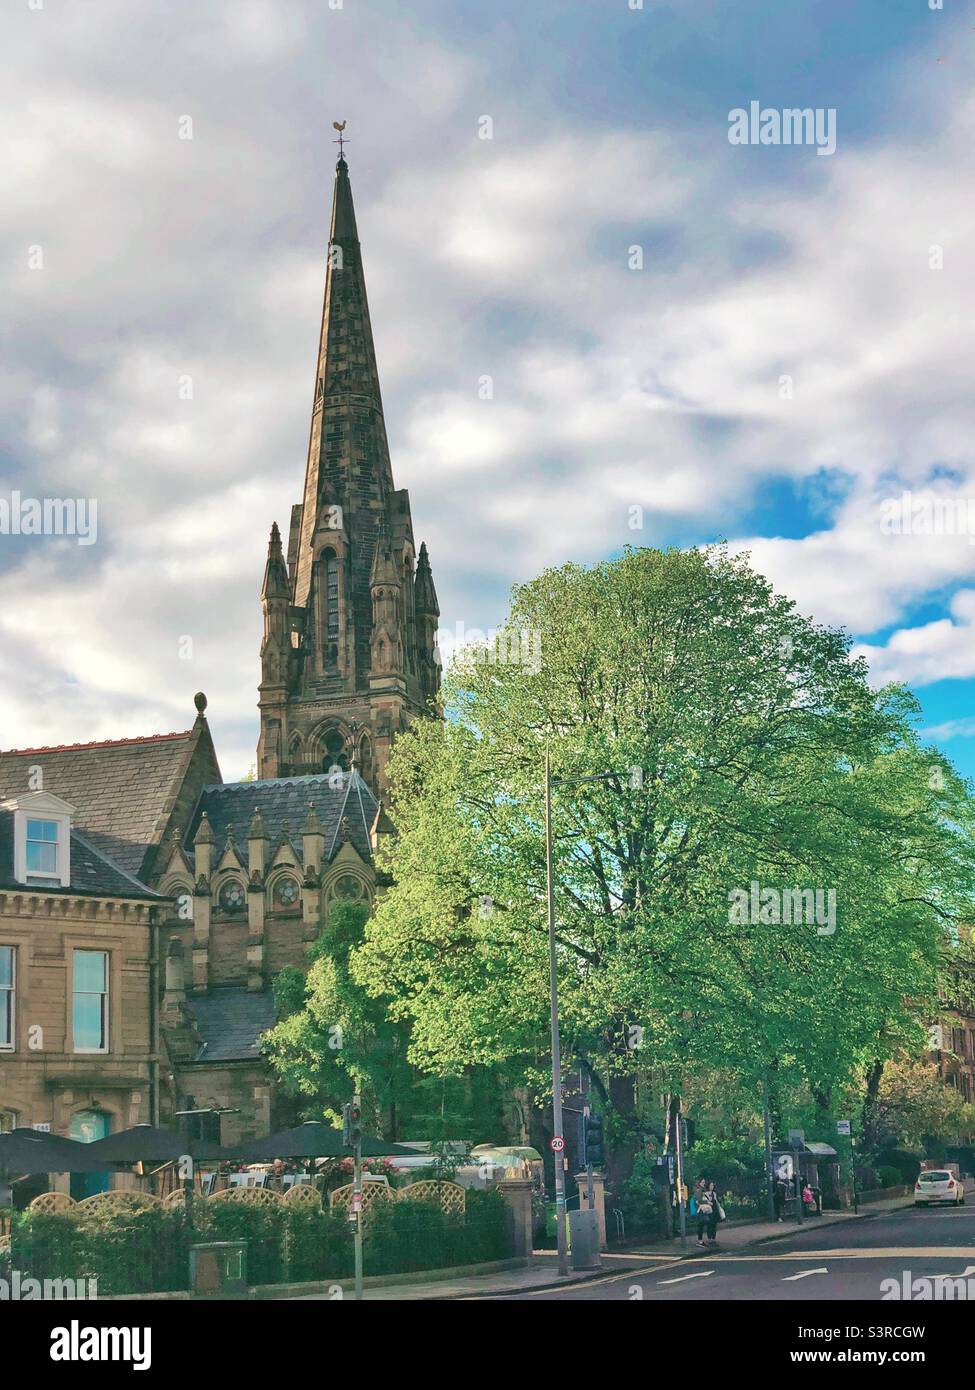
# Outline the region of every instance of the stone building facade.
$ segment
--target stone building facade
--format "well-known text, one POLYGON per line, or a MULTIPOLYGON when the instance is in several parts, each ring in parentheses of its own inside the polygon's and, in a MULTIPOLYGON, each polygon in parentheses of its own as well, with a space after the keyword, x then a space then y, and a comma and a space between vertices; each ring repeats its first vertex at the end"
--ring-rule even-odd
MULTIPOLYGON (((158 1118, 161 1060, 155 967, 162 899, 102 853, 74 826, 75 806, 46 790, 23 791, 0 802, 0 1130, 41 1125, 58 1134, 86 1139, 158 1118)), ((90 1178, 79 1178, 85 1196, 90 1178)))

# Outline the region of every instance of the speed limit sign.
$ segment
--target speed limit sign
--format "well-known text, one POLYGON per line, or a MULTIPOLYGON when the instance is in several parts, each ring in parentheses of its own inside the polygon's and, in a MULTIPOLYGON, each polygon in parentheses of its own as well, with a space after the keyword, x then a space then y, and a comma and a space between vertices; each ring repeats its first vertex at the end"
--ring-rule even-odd
POLYGON ((559 1135, 554 1135, 551 1141, 551 1147, 553 1151, 557 1153, 562 1152, 565 1148, 565 1141, 563 1136, 559 1135))

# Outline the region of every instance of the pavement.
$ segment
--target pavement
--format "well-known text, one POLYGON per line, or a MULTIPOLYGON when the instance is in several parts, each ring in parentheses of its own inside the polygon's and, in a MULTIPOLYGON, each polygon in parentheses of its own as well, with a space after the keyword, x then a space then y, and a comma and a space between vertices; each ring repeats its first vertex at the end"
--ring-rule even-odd
MULTIPOLYGON (((364 1291, 364 1301, 437 1301, 542 1297, 548 1299, 716 1298, 720 1299, 787 1298, 881 1298, 881 1279, 902 1276, 907 1267, 916 1275, 975 1276, 975 1207, 915 1210, 910 1199, 896 1198, 853 1211, 832 1212, 798 1223, 733 1222, 721 1227, 717 1250, 697 1248, 695 1232, 688 1233, 686 1254, 678 1240, 640 1243, 603 1253, 599 1270, 575 1271, 560 1279, 554 1251, 536 1251, 532 1266, 442 1280, 369 1287, 364 1291)), ((325 1298, 328 1294, 304 1295, 302 1302, 325 1298)))

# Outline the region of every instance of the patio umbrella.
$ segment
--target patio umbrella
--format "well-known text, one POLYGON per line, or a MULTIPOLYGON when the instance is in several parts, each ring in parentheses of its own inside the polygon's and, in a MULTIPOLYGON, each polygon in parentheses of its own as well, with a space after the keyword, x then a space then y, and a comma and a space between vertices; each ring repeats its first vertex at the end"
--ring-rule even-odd
POLYGON ((198 1162, 223 1161, 234 1156, 213 1142, 188 1138, 177 1131, 144 1124, 108 1135, 83 1147, 99 1158, 103 1167, 105 1163, 133 1163, 141 1161, 163 1163, 177 1160, 186 1154, 198 1162))
POLYGON ((23 1176, 57 1172, 96 1172, 104 1170, 104 1162, 91 1153, 93 1146, 41 1132, 20 1128, 8 1133, 0 1134, 0 1171, 10 1175, 23 1176))
MULTIPOLYGON (((259 1162, 290 1158, 349 1158, 352 1152, 344 1146, 341 1131, 321 1122, 310 1121, 244 1145, 238 1155, 245 1162, 259 1162)), ((362 1136, 362 1157, 415 1156, 415 1151, 384 1140, 362 1136)))

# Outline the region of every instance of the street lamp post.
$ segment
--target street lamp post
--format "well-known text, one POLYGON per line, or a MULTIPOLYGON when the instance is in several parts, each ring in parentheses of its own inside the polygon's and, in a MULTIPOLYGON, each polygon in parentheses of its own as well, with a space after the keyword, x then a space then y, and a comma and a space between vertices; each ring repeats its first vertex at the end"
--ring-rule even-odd
POLYGON ((550 756, 546 749, 545 762, 545 824, 547 891, 547 918, 550 977, 552 1078, 553 1092, 553 1146, 555 1173, 557 1246, 558 1250, 558 1272, 560 1276, 568 1276, 568 1259, 566 1229, 566 1202, 564 1149, 554 1147, 555 1141, 564 1139, 563 1128, 560 1045, 558 1011, 554 894, 554 879, 552 845, 550 756))
MULTIPOLYGON (((550 976, 552 1074, 553 1082, 553 1112, 557 1230, 558 1256, 559 1275, 568 1275, 568 1257, 566 1233, 566 1210, 565 1171, 560 1046, 558 1013, 552 821, 551 816, 551 794, 553 783, 550 766, 550 754, 546 748, 544 776, 546 872, 547 880, 547 916, 550 976), (554 1140, 561 1140, 563 1147, 555 1149, 554 1140)), ((611 771, 581 777, 556 779, 559 785, 601 781, 617 776, 616 772, 611 771)), ((588 1183, 588 1199, 591 1210, 594 1202, 590 1165, 588 1183)))
POLYGON ((768 1071, 764 1075, 763 1106, 763 1120, 765 1155, 767 1215, 769 1223, 775 1222, 774 1178, 772 1153, 768 1071))

